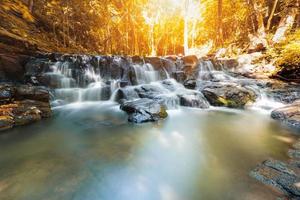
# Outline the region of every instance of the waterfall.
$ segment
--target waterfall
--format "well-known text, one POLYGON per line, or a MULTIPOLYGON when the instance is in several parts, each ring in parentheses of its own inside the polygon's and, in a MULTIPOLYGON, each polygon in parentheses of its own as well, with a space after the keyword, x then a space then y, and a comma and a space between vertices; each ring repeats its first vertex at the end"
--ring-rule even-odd
POLYGON ((212 76, 213 70, 214 72, 214 67, 212 62, 210 61, 201 61, 199 64, 199 70, 198 79, 201 80, 209 80, 213 78, 212 76))
POLYGON ((141 65, 136 65, 138 64, 133 65, 134 68, 137 81, 138 84, 144 84, 154 82, 159 80, 160 78, 159 72, 154 70, 153 66, 149 63, 148 63, 141 65))
POLYGON ((222 68, 221 70, 217 70, 214 66, 214 65, 211 60, 207 60, 203 61, 200 61, 199 66, 198 80, 201 81, 222 81, 235 80, 235 78, 227 74, 227 72, 222 68))

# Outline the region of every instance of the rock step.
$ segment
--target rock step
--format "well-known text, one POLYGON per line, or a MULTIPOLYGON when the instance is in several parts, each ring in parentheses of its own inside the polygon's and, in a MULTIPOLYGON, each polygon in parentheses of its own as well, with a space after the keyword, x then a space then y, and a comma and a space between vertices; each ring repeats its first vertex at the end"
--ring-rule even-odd
POLYGON ((15 126, 19 126, 28 124, 39 121, 43 118, 49 118, 52 114, 51 109, 49 101, 50 97, 48 90, 42 87, 39 87, 24 85, 0 84, 0 131, 8 130, 15 126))

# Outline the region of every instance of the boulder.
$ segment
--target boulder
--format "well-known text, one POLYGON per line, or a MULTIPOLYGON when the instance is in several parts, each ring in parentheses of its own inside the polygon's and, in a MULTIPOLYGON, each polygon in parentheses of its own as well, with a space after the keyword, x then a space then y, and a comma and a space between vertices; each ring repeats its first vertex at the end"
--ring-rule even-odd
POLYGON ((16 91, 15 98, 18 100, 28 99, 33 100, 45 102, 49 102, 50 96, 49 97, 49 92, 46 88, 42 87, 38 87, 26 85, 21 85, 16 87, 16 91))
POLYGON ((45 102, 30 100, 24 100, 22 101, 15 101, 9 104, 1 105, 0 108, 0 130, 5 130, 13 127, 14 126, 19 126, 28 124, 41 120, 41 118, 46 118, 50 117, 52 113, 49 102, 45 102))
POLYGON ((185 81, 187 77, 185 73, 183 72, 185 71, 176 71, 172 73, 172 75, 176 81, 181 83, 185 82, 185 81))
POLYGON ((212 106, 223 106, 233 108, 242 108, 247 105, 254 102, 257 96, 253 90, 246 88, 234 83, 223 83, 211 82, 210 84, 205 86, 201 91, 212 106))
POLYGON ((265 161, 261 164, 256 167, 252 172, 251 170, 250 176, 251 176, 256 179, 263 183, 272 187, 280 191, 284 194, 290 198, 300 199, 300 188, 297 186, 300 181, 300 179, 299 174, 294 171, 289 165, 280 161, 270 159, 265 161))
POLYGON ((200 108, 204 109, 209 108, 209 104, 202 94, 200 93, 189 93, 191 94, 187 94, 179 95, 180 99, 180 105, 182 106, 189 107, 200 108))
POLYGON ((22 56, 18 55, 18 56, 13 55, 9 55, 1 54, 0 57, 0 81, 20 82, 22 82, 24 81, 24 77, 25 71, 23 67, 23 66, 27 61, 28 57, 26 56, 22 56))
POLYGON ((14 122, 16 126, 20 126, 30 124, 41 120, 41 112, 38 108, 33 106, 34 107, 29 107, 22 104, 19 105, 19 106, 15 108, 13 112, 14 112, 14 122))
POLYGON ((277 110, 272 111, 271 116, 273 119, 281 121, 286 124, 293 127, 298 128, 300 128, 300 101, 297 101, 289 105, 285 106, 281 108, 275 109, 277 110))
POLYGON ((167 109, 176 109, 178 108, 180 104, 180 100, 178 96, 176 94, 172 93, 168 93, 166 94, 162 94, 158 95, 152 99, 155 101, 161 105, 162 105, 167 109))
POLYGON ((194 90, 196 88, 197 84, 197 83, 196 79, 189 79, 187 80, 183 83, 183 84, 185 88, 194 90))
POLYGON ((120 108, 128 114, 128 121, 130 122, 137 123, 141 123, 158 121, 159 119, 163 119, 167 117, 168 115, 165 108, 164 107, 153 100, 145 98, 130 101, 126 101, 121 104, 120 108))
POLYGON ((44 118, 48 118, 52 116, 52 112, 51 107, 49 102, 45 102, 32 100, 25 100, 17 102, 18 105, 25 108, 37 108, 40 112, 41 117, 44 118))
POLYGON ((191 56, 186 56, 181 58, 182 62, 182 67, 181 65, 180 69, 185 72, 184 73, 187 77, 188 78, 197 78, 198 74, 198 69, 199 61, 197 57, 193 55, 189 55, 191 56))

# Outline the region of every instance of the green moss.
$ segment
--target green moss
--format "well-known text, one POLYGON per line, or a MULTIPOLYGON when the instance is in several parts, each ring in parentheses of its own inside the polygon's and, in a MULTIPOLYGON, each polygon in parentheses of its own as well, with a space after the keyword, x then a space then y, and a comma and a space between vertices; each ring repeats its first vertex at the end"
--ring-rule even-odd
POLYGON ((168 113, 166 112, 166 108, 162 106, 159 113, 159 117, 162 118, 167 118, 168 117, 168 113))

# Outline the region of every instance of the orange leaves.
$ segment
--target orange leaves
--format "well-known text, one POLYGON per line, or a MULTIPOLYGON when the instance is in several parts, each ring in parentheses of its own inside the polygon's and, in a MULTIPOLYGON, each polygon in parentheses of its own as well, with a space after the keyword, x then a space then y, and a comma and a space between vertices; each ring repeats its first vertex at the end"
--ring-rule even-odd
POLYGON ((35 21, 33 16, 31 14, 27 6, 25 5, 20 1, 13 0, 11 1, 7 0, 3 0, 0 5, 3 9, 4 10, 8 12, 17 13, 21 15, 23 19, 29 22, 33 22, 35 21))

